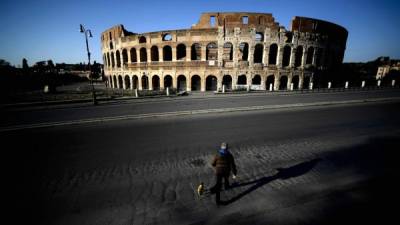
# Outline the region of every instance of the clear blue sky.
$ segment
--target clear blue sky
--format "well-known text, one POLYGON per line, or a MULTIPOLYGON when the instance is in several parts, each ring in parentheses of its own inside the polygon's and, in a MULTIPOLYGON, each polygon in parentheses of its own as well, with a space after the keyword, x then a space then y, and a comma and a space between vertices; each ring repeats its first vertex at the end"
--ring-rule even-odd
POLYGON ((94 36, 89 43, 92 54, 92 59, 101 62, 100 38, 101 32, 110 27, 117 24, 123 24, 127 30, 138 33, 171 29, 179 29, 188 28, 198 21, 201 12, 232 11, 260 12, 271 13, 279 23, 289 29, 290 20, 294 16, 312 17, 336 23, 345 27, 349 32, 345 57, 345 62, 363 62, 375 59, 380 56, 389 56, 393 58, 400 58, 400 0, 365 1, 347 0, 328 1, 316 0, 200 0, 109 0, 105 1, 97 0, 2 0, 0 4, 0 58, 8 61, 15 66, 20 65, 23 57, 27 58, 30 66, 38 61, 51 59, 55 62, 78 63, 87 61, 84 38, 83 34, 79 33, 79 24, 81 23, 91 30, 94 36))

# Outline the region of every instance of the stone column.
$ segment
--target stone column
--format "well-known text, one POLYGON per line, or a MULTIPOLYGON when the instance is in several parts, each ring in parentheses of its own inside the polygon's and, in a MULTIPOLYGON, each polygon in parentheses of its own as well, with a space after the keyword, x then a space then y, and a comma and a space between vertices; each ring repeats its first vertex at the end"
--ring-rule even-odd
POLYGON ((279 90, 280 82, 280 74, 279 73, 275 76, 273 77, 275 77, 274 86, 274 90, 277 91, 279 90))
POLYGON ((136 50, 136 54, 137 62, 141 62, 140 52, 140 48, 137 48, 136 50))
POLYGON ((160 90, 166 89, 165 88, 164 83, 164 74, 165 73, 161 72, 160 77, 160 90))
POLYGON ((263 61, 262 61, 264 66, 267 66, 268 65, 269 57, 269 46, 264 43, 263 57, 263 61))
POLYGON ((308 48, 303 47, 305 48, 304 49, 302 57, 301 68, 304 68, 306 64, 306 61, 308 52, 308 48))
POLYGON ((175 74, 171 74, 172 78, 172 88, 177 89, 177 75, 175 71, 175 74))
POLYGON ((254 63, 254 55, 255 47, 254 43, 249 44, 251 43, 249 43, 248 59, 249 65, 251 67, 253 67, 254 63))
POLYGON ((141 75, 139 76, 138 77, 138 87, 139 85, 138 89, 140 90, 143 90, 142 81, 142 75, 141 75))
POLYGON ((191 61, 191 46, 186 46, 186 61, 191 61))
POLYGON ((291 48, 290 62, 289 63, 290 68, 293 68, 295 63, 295 60, 296 56, 295 56, 297 48, 291 48))
POLYGON ((262 74, 261 79, 261 88, 262 90, 266 90, 266 76, 263 76, 262 74))
POLYGON ((134 84, 133 81, 133 77, 131 74, 129 77, 131 83, 130 88, 131 90, 135 89, 133 88, 134 84))
POLYGON ((128 60, 127 65, 131 63, 131 51, 127 49, 127 51, 128 59, 126 60, 128 60))
POLYGON ((313 54, 312 65, 316 66, 316 56, 318 49, 319 48, 314 48, 313 54))
POLYGON ((201 92, 205 92, 206 90, 206 76, 205 71, 201 77, 201 83, 200 81, 201 85, 201 92))
POLYGON ((222 82, 223 76, 220 74, 216 76, 217 78, 217 91, 223 90, 222 89, 222 82))
POLYGON ((125 77, 122 77, 122 82, 123 80, 122 84, 123 82, 123 88, 125 91, 126 87, 126 82, 125 77))
POLYGON ((201 61, 206 61, 206 47, 207 43, 205 43, 201 45, 201 61))
POLYGON ((151 62, 152 61, 151 58, 151 48, 146 48, 147 60, 147 62, 151 62))
POLYGON ((189 75, 186 77, 185 75, 186 79, 186 91, 189 91, 190 93, 191 89, 191 80, 190 76, 191 77, 189 72, 189 75))
POLYGON ((239 45, 236 41, 232 43, 233 47, 233 62, 235 69, 238 65, 238 63, 239 59, 238 56, 240 51, 239 49, 239 45))
POLYGON ((163 62, 163 49, 161 46, 159 49, 158 47, 159 58, 159 62, 163 62))
POLYGON ((148 82, 149 90, 153 90, 152 77, 152 75, 150 74, 148 74, 148 82))
POLYGON ((172 49, 172 60, 173 62, 177 61, 177 50, 176 46, 171 47, 172 49))
POLYGON ((291 85, 292 81, 293 74, 290 74, 289 76, 288 74, 287 85, 286 89, 289 90, 290 90, 291 85))
POLYGON ((283 58, 284 46, 279 45, 278 47, 278 51, 277 60, 276 64, 278 68, 282 68, 282 62, 283 58))

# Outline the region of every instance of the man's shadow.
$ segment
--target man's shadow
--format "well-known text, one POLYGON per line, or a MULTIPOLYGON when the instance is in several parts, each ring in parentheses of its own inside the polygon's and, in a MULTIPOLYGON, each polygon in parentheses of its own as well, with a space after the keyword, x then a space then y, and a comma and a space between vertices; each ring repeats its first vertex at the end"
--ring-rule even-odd
POLYGON ((275 173, 277 174, 271 176, 263 177, 259 179, 247 182, 232 184, 231 188, 235 188, 249 185, 253 185, 244 191, 240 193, 236 196, 226 201, 221 201, 221 204, 226 205, 230 204, 238 200, 244 196, 254 191, 264 185, 274 180, 279 179, 288 179, 294 177, 300 176, 310 171, 310 170, 322 159, 318 158, 310 161, 307 161, 293 166, 288 168, 277 168, 278 173, 275 173))

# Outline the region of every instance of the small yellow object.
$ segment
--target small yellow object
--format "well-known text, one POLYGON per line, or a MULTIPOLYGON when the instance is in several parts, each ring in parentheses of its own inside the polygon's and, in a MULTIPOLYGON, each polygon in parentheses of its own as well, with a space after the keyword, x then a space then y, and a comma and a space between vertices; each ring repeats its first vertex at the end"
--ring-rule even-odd
POLYGON ((205 188, 203 183, 202 183, 198 186, 197 191, 198 195, 202 195, 205 191, 205 188))

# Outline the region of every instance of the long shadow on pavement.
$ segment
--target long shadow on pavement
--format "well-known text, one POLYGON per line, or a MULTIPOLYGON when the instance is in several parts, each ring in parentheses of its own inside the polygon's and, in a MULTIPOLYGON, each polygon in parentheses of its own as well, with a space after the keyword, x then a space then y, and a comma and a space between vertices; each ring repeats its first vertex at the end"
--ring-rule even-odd
POLYGON ((288 179, 294 177, 300 176, 308 172, 322 159, 318 158, 312 160, 301 163, 288 168, 278 168, 278 173, 272 176, 268 176, 255 180, 252 181, 235 184, 232 185, 231 188, 235 188, 243 186, 254 185, 240 193, 236 196, 230 199, 225 201, 221 201, 222 206, 223 205, 227 205, 232 203, 240 199, 246 195, 252 192, 266 184, 274 180, 279 179, 288 179))

